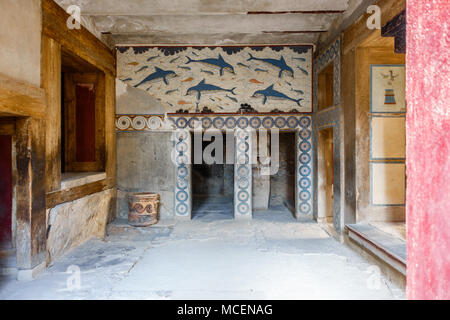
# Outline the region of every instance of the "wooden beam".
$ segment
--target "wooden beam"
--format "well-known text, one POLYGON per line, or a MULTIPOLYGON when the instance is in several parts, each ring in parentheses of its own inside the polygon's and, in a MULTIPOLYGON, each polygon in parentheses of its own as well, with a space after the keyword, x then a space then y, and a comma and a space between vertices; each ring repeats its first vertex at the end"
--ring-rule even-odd
POLYGON ((115 187, 116 183, 116 140, 115 117, 115 78, 112 76, 107 74, 105 77, 105 131, 106 159, 106 165, 107 183, 109 187, 115 187))
MULTIPOLYGON (((343 52, 345 53, 359 45, 364 39, 368 37, 374 32, 380 31, 378 30, 370 30, 367 26, 367 21, 371 14, 365 13, 351 26, 344 32, 343 41, 343 52)), ((381 8, 381 25, 383 26, 404 10, 406 7, 406 0, 381 0, 375 4, 381 8)))
POLYGON ((5 135, 14 136, 16 127, 15 126, 15 118, 0 118, 0 135, 5 135))
POLYGON ((46 231, 46 219, 45 186, 43 182, 45 175, 45 121, 28 118, 18 118, 16 121, 16 164, 17 172, 16 221, 17 235, 16 239, 17 249, 17 267, 21 269, 30 269, 45 261, 46 231))
POLYGON ((46 187, 48 192, 59 190, 61 185, 61 46, 55 40, 44 35, 42 38, 41 83, 46 92, 47 109, 46 122, 46 148, 45 152, 46 158, 46 187))
POLYGON ((31 117, 42 118, 45 116, 45 108, 46 104, 45 97, 45 90, 28 83, 22 81, 18 81, 10 77, 0 73, 0 115, 3 116, 31 117))
POLYGON ((116 70, 115 61, 115 57, 112 51, 103 43, 82 26, 80 29, 69 29, 66 24, 70 16, 57 4, 52 0, 42 0, 42 21, 43 25, 42 30, 43 34, 57 41, 67 50, 74 53, 84 60, 98 68, 104 72, 109 73, 115 76, 116 70))
POLYGON ((76 200, 84 197, 88 195, 103 191, 111 187, 107 186, 106 179, 102 180, 80 186, 79 186, 66 190, 62 190, 46 194, 46 208, 52 208, 59 204, 76 200))

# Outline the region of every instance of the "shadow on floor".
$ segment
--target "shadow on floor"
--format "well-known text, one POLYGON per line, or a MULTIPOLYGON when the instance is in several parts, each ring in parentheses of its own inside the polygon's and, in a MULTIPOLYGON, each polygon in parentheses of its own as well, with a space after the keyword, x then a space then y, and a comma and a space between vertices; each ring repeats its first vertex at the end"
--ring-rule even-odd
POLYGON ((233 209, 233 197, 217 196, 199 196, 195 195, 193 199, 192 219, 197 219, 226 220, 234 218, 233 209))

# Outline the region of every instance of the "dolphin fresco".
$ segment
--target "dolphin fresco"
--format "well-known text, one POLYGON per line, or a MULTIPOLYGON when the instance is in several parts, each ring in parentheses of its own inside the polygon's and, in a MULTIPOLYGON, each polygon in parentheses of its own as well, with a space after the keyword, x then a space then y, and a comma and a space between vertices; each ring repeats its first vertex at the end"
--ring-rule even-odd
POLYGON ((237 88, 235 87, 231 89, 226 89, 213 85, 205 83, 205 79, 202 80, 202 81, 195 86, 188 88, 186 95, 188 95, 192 92, 197 91, 197 100, 200 100, 201 96, 202 91, 220 91, 229 92, 234 95, 235 95, 234 90, 237 88))
POLYGON ((280 69, 279 74, 279 78, 281 78, 283 71, 285 71, 290 72, 292 77, 294 76, 294 72, 292 68, 287 65, 283 56, 278 60, 274 59, 266 58, 257 58, 255 57, 250 53, 249 52, 250 58, 247 59, 247 61, 255 60, 264 62, 272 65, 280 69))
POLYGON ((300 102, 304 99, 300 98, 301 99, 295 99, 291 98, 284 94, 274 89, 274 85, 272 83, 272 85, 263 90, 259 90, 255 92, 252 96, 253 97, 263 96, 264 97, 263 102, 263 104, 265 104, 267 100, 268 97, 272 97, 272 98, 288 100, 295 102, 298 106, 302 107, 301 106, 300 102))
POLYGON ((168 70, 164 70, 157 67, 155 67, 155 72, 151 74, 150 74, 146 77, 139 83, 134 86, 136 88, 145 83, 151 81, 158 79, 163 79, 164 83, 168 86, 167 77, 172 75, 176 77, 176 73, 174 71, 168 70))
POLYGON ((188 61, 186 64, 193 63, 201 63, 213 65, 220 68, 220 73, 221 77, 223 75, 223 71, 224 69, 228 69, 233 73, 235 73, 234 70, 233 66, 232 66, 225 61, 221 55, 220 53, 218 59, 212 58, 203 59, 199 60, 194 60, 189 57, 187 57, 188 61))

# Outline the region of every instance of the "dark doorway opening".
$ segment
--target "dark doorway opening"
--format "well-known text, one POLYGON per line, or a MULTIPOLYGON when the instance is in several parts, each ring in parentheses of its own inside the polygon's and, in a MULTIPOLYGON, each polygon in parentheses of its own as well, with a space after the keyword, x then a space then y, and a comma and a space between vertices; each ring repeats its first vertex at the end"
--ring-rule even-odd
POLYGON ((12 248, 12 194, 13 190, 12 167, 12 136, 0 135, 0 151, 1 149, 0 158, 0 249, 8 249, 12 248))
MULTIPOLYGON (((206 164, 202 156, 202 164, 192 164, 192 181, 193 203, 192 218, 198 218, 207 216, 214 219, 219 218, 233 219, 233 213, 234 172, 234 164, 227 164, 226 132, 219 133, 222 137, 223 163, 206 164)), ((201 150, 203 155, 208 146, 216 141, 214 136, 211 141, 202 141, 201 150)), ((195 145, 196 141, 193 133, 192 138, 193 145, 192 150, 192 159, 194 160, 195 145)), ((215 149, 211 154, 214 157, 216 157, 215 149)), ((233 150, 228 150, 229 153, 233 152, 233 150)), ((232 135, 234 133, 227 133, 232 135)))
POLYGON ((282 206, 286 206, 293 215, 295 211, 295 172, 296 168, 295 137, 295 132, 287 132, 279 132, 279 167, 278 172, 270 176, 270 189, 269 208, 274 208, 282 206))

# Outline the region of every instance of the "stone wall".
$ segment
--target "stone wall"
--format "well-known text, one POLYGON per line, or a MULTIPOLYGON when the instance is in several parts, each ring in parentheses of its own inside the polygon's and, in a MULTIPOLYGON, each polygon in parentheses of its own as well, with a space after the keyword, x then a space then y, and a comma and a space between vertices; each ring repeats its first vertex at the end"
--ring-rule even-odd
POLYGON ((115 189, 109 189, 73 201, 61 204, 51 209, 47 210, 47 241, 46 245, 47 253, 47 264, 49 264, 73 248, 78 246, 90 238, 93 237, 103 238, 105 236, 107 223, 114 210, 114 205, 115 189))
POLYGON ((175 167, 172 163, 170 155, 172 149, 171 132, 151 132, 143 133, 119 132, 117 135, 117 187, 118 191, 117 196, 117 212, 119 218, 126 218, 128 213, 128 203, 126 197, 129 192, 154 192, 159 193, 161 198, 160 209, 160 214, 162 218, 173 215, 174 190, 175 186, 175 177, 174 173, 175 167))

